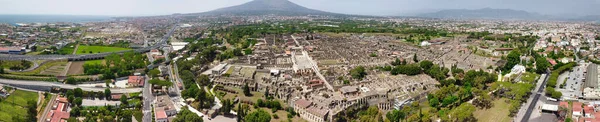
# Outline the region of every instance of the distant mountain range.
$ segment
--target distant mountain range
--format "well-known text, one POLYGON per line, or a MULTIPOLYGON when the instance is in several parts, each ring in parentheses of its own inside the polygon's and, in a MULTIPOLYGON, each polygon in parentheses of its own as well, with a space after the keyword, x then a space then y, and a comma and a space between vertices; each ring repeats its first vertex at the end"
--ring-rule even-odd
POLYGON ((345 14, 340 14, 311 9, 301 6, 287 0, 255 0, 239 5, 228 7, 218 9, 206 12, 200 13, 193 13, 190 15, 263 15, 267 14, 286 15, 328 15, 339 16, 345 14))
POLYGON ((505 9, 500 9, 484 8, 482 9, 473 9, 475 10, 467 9, 452 9, 437 11, 439 12, 428 13, 417 15, 418 17, 439 18, 447 18, 468 19, 513 19, 532 20, 549 19, 553 19, 553 17, 539 14, 535 13, 531 13, 526 11, 519 10, 505 9))

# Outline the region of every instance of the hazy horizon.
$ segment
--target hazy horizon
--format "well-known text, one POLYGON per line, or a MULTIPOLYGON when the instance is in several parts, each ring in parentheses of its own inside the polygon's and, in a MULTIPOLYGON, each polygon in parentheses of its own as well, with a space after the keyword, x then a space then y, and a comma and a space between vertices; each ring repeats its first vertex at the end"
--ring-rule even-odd
MULTIPOLYGON (((525 1, 519 0, 289 0, 292 2, 308 8, 330 12, 346 14, 387 16, 390 15, 411 15, 448 9, 479 9, 484 8, 507 9, 521 10, 548 15, 599 15, 595 12, 600 11, 600 0, 573 0, 569 1, 555 0, 529 0, 525 1)), ((16 1, 12 0, 0 0, 0 14, 5 15, 75 15, 98 16, 143 16, 166 15, 177 13, 193 13, 204 12, 220 8, 242 4, 252 0, 171 0, 167 1, 161 0, 111 0, 93 1, 71 0, 20 0, 16 1)))

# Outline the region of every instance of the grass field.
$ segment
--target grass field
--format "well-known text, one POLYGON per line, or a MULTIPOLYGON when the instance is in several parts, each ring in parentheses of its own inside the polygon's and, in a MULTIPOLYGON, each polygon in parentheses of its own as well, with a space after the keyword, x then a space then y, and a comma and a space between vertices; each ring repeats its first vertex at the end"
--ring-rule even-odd
POLYGON ((90 54, 90 50, 93 53, 99 53, 110 52, 114 52, 126 50, 131 50, 127 48, 116 47, 98 46, 90 46, 80 45, 77 50, 76 53, 77 54, 90 54))
POLYGON ((0 121, 8 122, 12 122, 12 118, 15 117, 26 117, 27 115, 27 101, 33 101, 37 102, 38 97, 38 93, 18 90, 14 92, 8 97, 8 98, 0 102, 0 121))
POLYGON ((339 61, 335 60, 321 60, 320 59, 319 64, 324 65, 336 65, 340 62, 339 61))
POLYGON ((527 72, 523 74, 521 78, 522 81, 528 83, 535 83, 535 81, 540 75, 533 73, 527 72))
POLYGON ((511 121, 511 117, 509 117, 509 103, 505 102, 505 101, 509 99, 504 98, 498 99, 497 99, 493 101, 493 107, 489 109, 479 109, 479 108, 473 113, 475 117, 480 122, 509 122, 511 121))
POLYGON ((85 64, 104 64, 104 60, 88 60, 90 61, 85 61, 84 65, 85 64))
POLYGON ((59 54, 68 55, 68 54, 72 54, 74 50, 75 46, 75 44, 73 43, 72 43, 65 45, 65 46, 57 51, 59 54))

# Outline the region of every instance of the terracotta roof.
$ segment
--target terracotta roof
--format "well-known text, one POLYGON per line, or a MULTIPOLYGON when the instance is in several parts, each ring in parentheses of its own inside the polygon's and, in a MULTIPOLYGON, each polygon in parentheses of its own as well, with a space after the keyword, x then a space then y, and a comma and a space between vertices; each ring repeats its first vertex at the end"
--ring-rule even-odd
POLYGON ((308 101, 304 99, 300 99, 296 101, 295 100, 295 104, 302 108, 306 108, 310 106, 311 104, 312 106, 312 102, 310 101, 308 101))
POLYGON ((64 103, 67 103, 68 101, 68 99, 63 97, 59 97, 58 99, 57 97, 57 101, 64 103))
POLYGON ((167 119, 167 116, 165 111, 163 110, 159 110, 161 111, 157 111, 156 114, 156 118, 159 119, 167 119))
POLYGON ((113 99, 120 99, 122 95, 120 94, 112 94, 111 97, 113 99))
POLYGON ((568 106, 568 102, 561 101, 559 104, 560 107, 568 108, 569 104, 568 106))
POLYGON ((595 112, 593 108, 591 106, 585 105, 584 108, 584 112, 590 114, 594 114, 595 112))
POLYGON ((307 111, 312 114, 314 115, 322 118, 326 116, 328 112, 328 110, 324 109, 322 109, 314 107, 309 107, 307 111))
POLYGON ((577 102, 573 102, 573 111, 582 111, 582 106, 581 108, 582 104, 583 103, 577 102))
POLYGON ((50 121, 51 122, 61 122, 64 118, 65 120, 69 118, 70 118, 70 113, 66 111, 68 106, 65 105, 66 103, 59 102, 57 106, 57 109, 53 110, 48 113, 47 117, 49 117, 50 121))
POLYGON ((143 86, 144 84, 144 77, 140 76, 129 76, 128 83, 132 84, 130 83, 137 84, 143 86))

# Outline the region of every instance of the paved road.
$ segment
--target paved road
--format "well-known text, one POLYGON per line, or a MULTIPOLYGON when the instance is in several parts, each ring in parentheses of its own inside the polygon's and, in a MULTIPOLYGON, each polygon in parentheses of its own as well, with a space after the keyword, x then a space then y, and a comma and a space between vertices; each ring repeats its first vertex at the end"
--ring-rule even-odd
POLYGON ((546 77, 541 85, 538 89, 534 96, 532 101, 527 109, 527 110, 524 116, 521 121, 522 122, 528 122, 535 107, 541 95, 543 94, 545 86, 551 73, 550 71, 547 71, 546 77))
MULTIPOLYGON (((4 79, 0 79, 0 84, 7 84, 16 87, 28 86, 33 87, 44 87, 46 88, 57 87, 65 89, 71 89, 80 88, 85 91, 92 91, 96 92, 105 90, 105 88, 85 87, 79 87, 75 85, 67 84, 63 84, 55 82, 39 81, 32 81, 18 80, 4 79)), ((140 88, 130 88, 122 89, 116 88, 112 88, 110 89, 112 93, 129 93, 140 92, 143 90, 140 88)))
MULTIPOLYGON (((311 66, 317 76, 323 81, 324 81, 326 88, 327 88, 331 91, 335 91, 333 87, 329 83, 326 79, 320 72, 320 70, 316 62, 309 56, 307 51, 303 48, 302 49, 302 54, 309 59, 310 62, 309 63, 313 66, 311 66)), ((292 35, 290 35, 291 37, 295 42, 299 46, 300 46, 299 43, 296 38, 292 35)), ((294 53, 293 55, 295 55, 294 53)))
POLYGON ((146 80, 144 85, 143 92, 143 109, 142 111, 144 115, 143 116, 142 122, 152 122, 152 112, 151 114, 152 109, 151 104, 152 106, 152 101, 155 99, 153 94, 151 93, 150 88, 151 85, 148 83, 149 79, 146 75, 145 81, 146 80))

